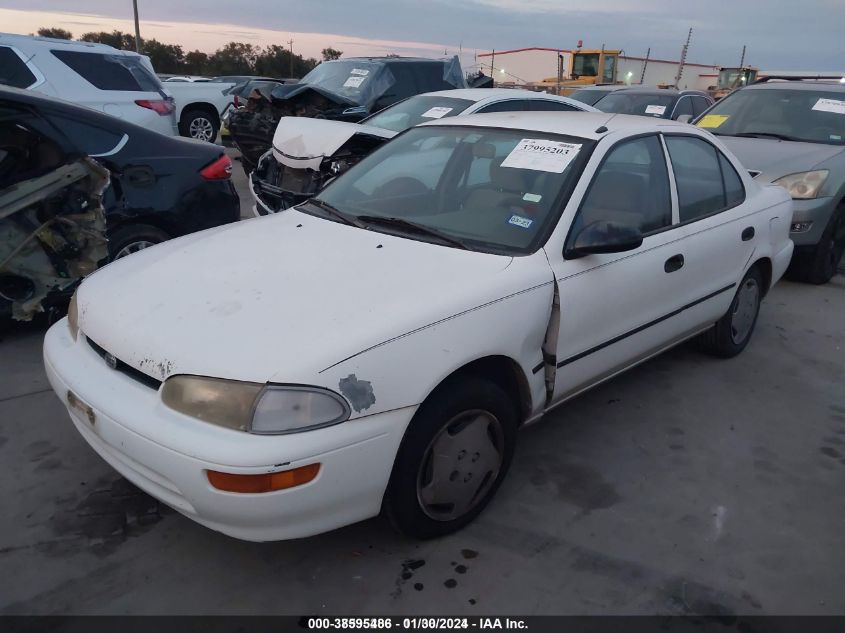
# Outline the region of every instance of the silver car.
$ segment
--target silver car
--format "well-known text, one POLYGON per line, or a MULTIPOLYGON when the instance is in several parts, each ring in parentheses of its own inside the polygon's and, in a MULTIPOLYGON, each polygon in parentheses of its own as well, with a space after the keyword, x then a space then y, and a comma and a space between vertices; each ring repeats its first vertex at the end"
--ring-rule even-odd
POLYGON ((796 246, 790 270, 792 277, 816 284, 826 283, 835 275, 845 248, 845 84, 833 81, 780 80, 768 79, 736 91, 717 103, 694 122, 718 136, 758 180, 780 184, 789 191, 795 203, 791 237, 796 246))

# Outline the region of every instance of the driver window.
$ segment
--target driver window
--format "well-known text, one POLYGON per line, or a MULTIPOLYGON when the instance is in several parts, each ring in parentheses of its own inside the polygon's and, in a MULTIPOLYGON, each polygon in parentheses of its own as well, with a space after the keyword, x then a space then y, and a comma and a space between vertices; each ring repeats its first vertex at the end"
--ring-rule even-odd
POLYGON ((609 152, 594 178, 585 196, 573 226, 574 235, 586 226, 595 222, 612 222, 638 228, 644 235, 672 225, 672 212, 669 179, 662 146, 657 136, 648 136, 620 143, 609 152))

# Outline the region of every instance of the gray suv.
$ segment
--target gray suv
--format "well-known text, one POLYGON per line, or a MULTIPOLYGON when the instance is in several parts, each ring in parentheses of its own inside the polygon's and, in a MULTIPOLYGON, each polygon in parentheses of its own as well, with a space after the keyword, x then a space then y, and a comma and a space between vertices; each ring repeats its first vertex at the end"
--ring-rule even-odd
POLYGON ((780 184, 792 195, 795 211, 790 235, 796 246, 790 270, 791 277, 817 284, 826 283, 835 275, 845 247, 845 85, 839 82, 768 78, 732 93, 717 103, 696 120, 695 124, 719 136, 758 180, 780 184))

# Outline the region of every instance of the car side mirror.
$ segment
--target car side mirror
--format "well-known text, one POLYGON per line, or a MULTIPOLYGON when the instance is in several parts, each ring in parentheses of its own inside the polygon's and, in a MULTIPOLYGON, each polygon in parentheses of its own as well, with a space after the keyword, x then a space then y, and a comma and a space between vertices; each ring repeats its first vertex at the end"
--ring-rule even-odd
POLYGON ((682 123, 688 123, 692 120, 693 116, 689 114, 680 114, 675 120, 682 123))
POLYGON ((638 228, 623 224, 606 221, 595 221, 582 228, 575 238, 571 246, 567 247, 564 252, 564 259, 574 259, 593 254, 601 254, 625 252, 639 248, 643 242, 643 235, 638 228))

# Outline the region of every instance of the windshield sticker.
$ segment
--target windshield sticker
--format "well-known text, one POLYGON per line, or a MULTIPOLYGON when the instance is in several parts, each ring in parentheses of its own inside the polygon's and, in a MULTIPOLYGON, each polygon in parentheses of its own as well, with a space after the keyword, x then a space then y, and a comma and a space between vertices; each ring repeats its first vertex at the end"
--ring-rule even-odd
POLYGON ((825 98, 820 98, 813 106, 811 110, 828 112, 840 114, 845 114, 845 101, 825 98))
POLYGON ((658 105, 647 105, 645 111, 646 114, 653 114, 662 116, 666 110, 666 106, 658 105))
POLYGON ((533 219, 526 218, 515 214, 510 217, 508 221, 509 224, 520 227, 525 229, 529 228, 533 223, 533 219))
POLYGON ((360 87, 366 78, 365 76, 350 76, 343 85, 343 87, 356 88, 360 87))
POLYGON ((453 110, 453 108, 449 107, 432 107, 421 115, 421 117, 426 118, 438 119, 441 118, 453 110))
POLYGON ((729 119, 729 115, 716 115, 710 114, 704 116, 697 124, 698 127, 711 129, 720 127, 725 121, 729 119))
POLYGON ((350 72, 351 75, 367 76, 369 74, 369 70, 363 69, 353 68, 350 72))
POLYGON ((836 141, 840 141, 842 140, 842 136, 841 135, 831 134, 829 136, 830 140, 836 141))
POLYGON ((523 195, 523 200, 528 202, 537 203, 541 202, 542 196, 538 194, 528 193, 523 195))
POLYGON ((581 148, 581 144, 576 144, 538 139, 522 139, 501 163, 501 167, 517 168, 556 173, 562 173, 576 157, 581 148))

